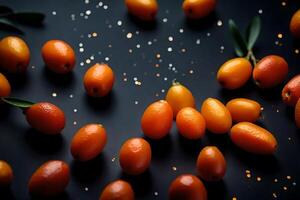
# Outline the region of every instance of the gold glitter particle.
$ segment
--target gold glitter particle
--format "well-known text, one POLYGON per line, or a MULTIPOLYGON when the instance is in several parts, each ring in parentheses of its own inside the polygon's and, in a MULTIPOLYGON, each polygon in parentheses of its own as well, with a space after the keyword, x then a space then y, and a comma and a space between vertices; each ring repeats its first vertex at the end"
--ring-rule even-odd
POLYGON ((139 86, 143 84, 139 81, 135 81, 135 85, 138 85, 139 86))
POLYGON ((156 54, 156 58, 158 59, 162 56, 160 54, 156 54))
POLYGON ((283 186, 283 190, 287 191, 285 190, 289 189, 285 186, 283 186))
POLYGON ((274 181, 276 184, 278 181, 278 179, 275 178, 274 181))
POLYGON ((237 200, 237 197, 232 197, 232 200, 237 200))
POLYGON ((129 79, 125 78, 123 80, 124 82, 128 82, 126 81, 129 79))
POLYGON ((261 177, 257 177, 256 180, 259 182, 262 180, 261 177))
POLYGON ((131 39, 133 35, 133 34, 129 32, 129 34, 128 32, 126 37, 129 39, 131 39))
POLYGON ((172 169, 173 171, 177 171, 177 167, 173 166, 172 169))
POLYGON ((155 68, 156 66, 158 69, 159 65, 160 64, 155 64, 155 68))
POLYGON ((160 74, 158 73, 157 72, 156 77, 160 77, 160 74))
POLYGON ((97 37, 98 34, 95 32, 93 32, 92 35, 93 37, 97 37))
POLYGON ((247 179, 248 178, 251 178, 251 174, 246 174, 247 179))
POLYGON ((277 198, 277 194, 275 192, 271 194, 274 196, 272 197, 277 198))
POLYGON ((289 175, 285 177, 289 180, 291 179, 291 176, 290 177, 289 175))
POLYGON ((278 33, 277 37, 280 39, 282 39, 283 38, 283 34, 279 33, 278 33))
POLYGON ((195 72, 193 70, 189 70, 189 73, 192 74, 195 72))
POLYGON ((128 50, 130 54, 131 53, 134 51, 131 49, 128 50))
POLYGON ((185 53, 186 51, 186 49, 184 48, 180 50, 182 51, 180 52, 185 53))
POLYGON ((113 162, 117 159, 114 157, 110 160, 113 162))
POLYGON ((249 173, 251 173, 250 170, 249 170, 244 171, 248 174, 249 173))
POLYGON ((297 54, 299 54, 299 49, 295 49, 294 52, 297 54))
POLYGON ((284 1, 282 2, 281 3, 282 6, 286 6, 286 2, 284 1))

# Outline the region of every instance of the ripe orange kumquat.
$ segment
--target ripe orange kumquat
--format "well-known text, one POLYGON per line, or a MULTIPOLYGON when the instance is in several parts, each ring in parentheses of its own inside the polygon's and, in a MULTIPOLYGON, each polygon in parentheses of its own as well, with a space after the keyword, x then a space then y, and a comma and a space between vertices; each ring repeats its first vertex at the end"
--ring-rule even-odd
POLYGON ((284 87, 282 91, 282 96, 283 102, 290 106, 295 106, 297 102, 300 97, 300 75, 297 75, 291 79, 284 87))
POLYGON ((7 186, 11 184, 13 180, 13 171, 11 167, 6 161, 0 160, 0 187, 3 186, 7 186))
POLYGON ((113 182, 112 182, 105 187, 100 196, 99 200, 134 200, 135 198, 134 192, 131 186, 128 182, 122 180, 118 180, 113 182))
POLYGON ((11 87, 9 82, 5 76, 1 73, 0 74, 0 97, 6 97, 10 96, 11 92, 11 87))
POLYGON ((145 21, 151 21, 155 19, 158 9, 158 5, 156 0, 125 0, 125 3, 127 7, 129 13, 139 19, 145 21))
POLYGON ((215 10, 216 4, 216 0, 184 0, 183 5, 182 3, 182 8, 186 16, 191 19, 199 19, 203 18, 207 16, 215 10))
POLYGON ((290 31, 295 38, 300 38, 300 9, 296 11, 293 15, 290 21, 290 26, 289 24, 290 31))
POLYGON ((299 98, 295 107, 295 114, 294 115, 297 128, 300 128, 300 100, 299 98))

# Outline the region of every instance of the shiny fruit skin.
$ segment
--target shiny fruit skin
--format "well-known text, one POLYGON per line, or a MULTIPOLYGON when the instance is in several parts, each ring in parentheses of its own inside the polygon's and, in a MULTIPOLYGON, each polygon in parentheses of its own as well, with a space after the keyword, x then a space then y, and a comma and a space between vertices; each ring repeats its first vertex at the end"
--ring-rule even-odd
POLYGON ((206 122, 206 126, 209 131, 216 134, 223 134, 227 133, 230 129, 232 125, 232 119, 230 113, 223 103, 216 99, 212 98, 207 98, 203 103, 201 109, 201 113, 204 118, 206 122))
POLYGON ((134 192, 131 186, 128 182, 122 180, 118 180, 113 182, 112 182, 105 187, 100 196, 99 200, 134 200, 135 198, 134 192))
POLYGON ((182 8, 186 16, 191 19, 199 19, 203 18, 207 16, 215 10, 216 4, 216 0, 184 0, 183 5, 182 3, 182 8))
POLYGON ((92 159, 96 157, 101 153, 105 146, 107 142, 107 137, 105 128, 100 124, 87 124, 78 130, 76 134, 74 136, 71 142, 71 153, 74 158, 81 161, 87 161, 92 159))
POLYGON ((279 56, 275 55, 269 55, 260 60, 256 65, 253 71, 253 78, 257 85, 262 88, 270 88, 275 86, 278 85, 283 82, 286 77, 288 73, 288 64, 285 60, 285 59, 279 56))
POLYGON ((128 139, 122 146, 119 153, 119 159, 120 165, 123 171, 126 173, 130 175, 137 175, 141 174, 146 171, 149 167, 151 162, 151 156, 152 156, 150 144, 145 140, 141 138, 131 138, 133 139, 128 139))
POLYGON ((114 73, 112 69, 106 64, 101 64, 97 63, 91 67, 87 70, 84 76, 84 80, 83 81, 85 89, 88 95, 94 97, 103 97, 107 95, 112 89, 115 79, 114 73))
POLYGON ((290 21, 290 27, 289 25, 290 31, 295 38, 300 38, 300 9, 296 11, 293 15, 290 21))
POLYGON ((169 89, 166 96, 166 100, 172 108, 174 116, 175 117, 180 110, 185 107, 190 107, 195 108, 195 100, 190 90, 184 86, 178 83, 177 83, 172 86, 169 89))
POLYGON ((197 177, 193 175, 189 174, 183 174, 185 175, 178 176, 171 184, 169 188, 169 200, 207 200, 207 192, 205 187, 201 180, 197 177))
POLYGON ((0 97, 6 97, 10 96, 11 92, 11 87, 9 82, 5 76, 1 73, 0 74, 0 97))
POLYGON ((176 123, 179 133, 184 137, 188 139, 199 139, 203 137, 205 133, 206 125, 205 119, 203 117, 200 112, 199 112, 195 109, 190 107, 186 107, 186 108, 181 109, 177 115, 176 119, 176 123))
POLYGON ((140 20, 145 21, 152 21, 155 19, 158 9, 158 5, 156 0, 125 0, 125 3, 129 13, 134 16, 140 20))
POLYGON ((0 187, 3 186, 7 186, 11 184, 13 180, 13 171, 11 167, 6 161, 0 160, 0 187))
POLYGON ((59 74, 65 74, 73 70, 74 67, 76 62, 76 58, 75 53, 73 49, 70 45, 65 42, 61 40, 48 40, 43 46, 41 51, 42 53, 42 57, 44 61, 47 68, 52 71, 59 74))
POLYGON ((58 134, 64 129, 65 125, 65 117, 64 113, 61 109, 54 105, 50 103, 46 102, 41 102, 33 105, 27 109, 25 111, 26 119, 30 126, 38 131, 42 133, 51 135, 58 134))
POLYGON ((282 98, 284 103, 290 106, 295 106, 297 102, 300 97, 300 75, 297 75, 291 79, 284 87, 282 91, 282 98))
POLYGON ((197 162, 196 164, 198 172, 201 178, 207 181, 218 181, 222 179, 225 175, 226 171, 226 161, 223 155, 219 149, 217 147, 213 146, 205 146, 200 152, 198 156, 197 162))
POLYGON ((57 195, 63 192, 67 186, 69 182, 70 178, 70 172, 68 164, 62 161, 55 160, 53 161, 49 161, 40 166, 33 174, 31 177, 28 185, 29 191, 32 195, 39 196, 52 196, 57 195))
POLYGON ((300 100, 299 98, 295 107, 295 114, 294 117, 295 115, 295 120, 297 128, 300 128, 300 100))
POLYGON ((252 123, 248 122, 241 122, 233 126, 230 132, 230 136, 233 143, 242 149, 248 152, 258 154, 265 155, 269 155, 274 153, 277 147, 277 143, 276 139, 270 132, 263 128, 252 123))
POLYGON ((246 84, 246 82, 250 79, 252 72, 252 66, 250 62, 247 59, 243 58, 236 58, 229 60, 222 65, 219 69, 217 75, 217 79, 221 86, 227 89, 234 90, 232 89, 237 89, 241 87, 246 84))
POLYGON ((15 73, 20 72, 25 72, 29 64, 30 60, 30 51, 25 41, 18 37, 13 36, 9 36, 4 38, 0 41, 0 66, 4 69, 9 72, 15 73))
POLYGON ((149 105, 144 112, 141 121, 141 126, 144 134, 148 137, 152 139, 160 139, 166 136, 169 132, 172 126, 173 118, 173 112, 171 107, 166 100, 159 100, 149 105))
POLYGON ((237 99, 233 99, 226 104, 226 106, 230 113, 233 121, 236 122, 254 122, 258 120, 260 116, 261 112, 261 105, 257 102, 253 100, 244 98, 235 98, 237 99))

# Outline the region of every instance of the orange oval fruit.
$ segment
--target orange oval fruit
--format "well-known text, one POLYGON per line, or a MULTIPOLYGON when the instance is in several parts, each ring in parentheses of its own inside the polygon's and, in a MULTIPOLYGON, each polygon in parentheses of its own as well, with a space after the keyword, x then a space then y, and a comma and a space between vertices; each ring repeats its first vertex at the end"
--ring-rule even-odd
POLYGON ((172 108, 174 116, 175 117, 180 110, 185 107, 190 107, 195 108, 195 100, 190 90, 181 84, 177 83, 175 83, 170 87, 168 91, 165 99, 169 104, 172 108))
POLYGON ((129 13, 134 16, 140 20, 147 21, 151 21, 155 19, 158 9, 158 5, 156 0, 125 0, 125 3, 127 7, 129 13))
POLYGON ((218 181, 222 179, 225 175, 226 171, 226 161, 222 153, 217 147, 213 146, 206 146, 199 153, 196 165, 199 174, 201 178, 207 181, 218 181))
POLYGON ((216 134, 223 134, 227 133, 230 129, 232 125, 232 119, 230 113, 223 103, 216 99, 212 98, 207 98, 203 103, 201 109, 201 113, 204 118, 206 122, 206 126, 209 131, 216 134))
POLYGON ((251 76, 252 70, 252 66, 250 62, 247 59, 243 58, 235 58, 229 60, 222 65, 219 69, 217 75, 217 79, 221 86, 227 89, 237 89, 245 85, 251 76))
POLYGON ((166 136, 169 132, 172 126, 173 118, 173 112, 171 107, 168 103, 168 102, 163 100, 159 100, 149 105, 144 112, 142 117, 141 120, 141 126, 144 134, 148 137, 152 139, 160 139, 166 136))
POLYGON ((10 96, 11 92, 11 87, 9 82, 5 76, 1 73, 0 74, 0 97, 6 97, 10 96))
POLYGON ((102 64, 96 63, 96 64, 89 68, 86 72, 84 76, 84 80, 83 81, 85 89, 88 95, 94 97, 102 97, 107 95, 112 89, 114 82, 115 78, 113 70, 106 64, 102 64))
POLYGON ((40 132, 51 135, 58 134, 64 129, 65 125, 65 117, 64 113, 61 109, 54 105, 50 103, 46 102, 40 102, 42 103, 37 103, 25 110, 26 119, 30 126, 40 132))
POLYGON ((290 26, 289 24, 290 31, 295 38, 300 38, 300 9, 296 11, 293 15, 290 21, 290 26))
POLYGON ((285 59, 279 56, 275 55, 269 55, 260 60, 256 65, 253 71, 253 78, 255 82, 259 87, 264 88, 270 88, 275 86, 278 85, 283 82, 286 77, 288 73, 288 64, 285 60, 285 59))
POLYGON ((62 161, 55 160, 53 161, 49 161, 40 166, 33 174, 31 177, 28 185, 29 191, 32 195, 39 196, 51 196, 59 194, 63 192, 67 186, 69 182, 70 176, 69 167, 66 163, 62 161))
POLYGON ((76 134, 74 135, 72 140, 71 143, 71 153, 74 158, 81 161, 87 161, 92 159, 98 156, 102 151, 105 146, 107 141, 107 137, 105 128, 100 124, 87 124, 78 130, 76 134))
POLYGON ((241 122, 233 126, 230 132, 230 136, 233 143, 242 149, 248 152, 253 153, 266 155, 274 153, 277 147, 277 143, 276 139, 270 132, 263 128, 252 123, 248 122, 241 122))
POLYGON ((259 103, 253 100, 248 99, 244 98, 235 98, 237 99, 233 99, 226 104, 226 106, 230 113, 233 121, 236 122, 254 122, 258 120, 260 116, 261 112, 261 107, 259 103))
POLYGON ((185 174, 176 178, 171 184, 169 188, 169 200, 207 200, 207 192, 205 187, 201 180, 195 176, 190 174, 185 174))
POLYGON ((18 37, 13 36, 9 36, 4 38, 0 41, 0 66, 4 69, 9 72, 15 73, 18 72, 22 72, 26 71, 30 61, 30 51, 25 41, 18 37))
POLYGON ((130 175, 137 175, 141 174, 146 171, 149 167, 151 162, 151 156, 152 156, 150 144, 145 140, 141 138, 131 138, 133 139, 128 139, 122 146, 119 153, 119 159, 120 165, 123 171, 126 173, 130 175))
POLYGON ((6 161, 0 160, 0 187, 3 186, 7 186, 11 184, 13 180, 13 171, 11 167, 6 161))
POLYGON ((61 40, 48 40, 43 46, 41 51, 43 59, 47 68, 52 71, 59 74, 65 74, 73 70, 76 61, 75 54, 74 50, 73 49, 70 45, 65 42, 61 40))
POLYGON ((294 114, 296 125, 299 129, 300 127, 300 101, 299 98, 295 107, 295 116, 294 114))
POLYGON ((284 87, 282 91, 282 98, 284 103, 291 106, 295 106, 297 102, 300 97, 300 75, 297 75, 291 79, 284 87))
POLYGON ((134 192, 131 186, 128 182, 122 180, 118 180, 113 182, 112 182, 105 187, 100 196, 99 200, 134 200, 135 198, 134 192))
POLYGON ((186 107, 186 108, 181 109, 177 115, 176 119, 176 123, 179 133, 184 137, 188 139, 199 139, 203 137, 205 133, 206 125, 205 120, 201 114, 200 112, 199 112, 195 109, 190 107, 186 107))
POLYGON ((184 0, 183 5, 182 3, 182 8, 186 16, 191 19, 199 19, 203 18, 207 16, 215 10, 216 4, 216 0, 184 0))

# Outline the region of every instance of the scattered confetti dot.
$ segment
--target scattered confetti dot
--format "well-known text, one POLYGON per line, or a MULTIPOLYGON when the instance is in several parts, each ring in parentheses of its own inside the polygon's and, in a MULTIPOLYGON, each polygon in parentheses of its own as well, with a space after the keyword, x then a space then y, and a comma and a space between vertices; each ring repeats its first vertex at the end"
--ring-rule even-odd
POLYGON ((52 97, 57 97, 57 93, 52 93, 52 97))
POLYGON ((294 52, 297 54, 299 54, 299 49, 295 49, 294 52))
POLYGON ((136 106, 138 103, 138 101, 133 102, 135 103, 136 106))
POLYGON ((79 52, 84 52, 84 48, 79 48, 79 52))
POLYGON ((105 61, 109 61, 111 59, 109 57, 105 57, 105 61))
POLYGON ((122 21, 120 20, 116 22, 118 23, 117 24, 118 26, 122 26, 122 21))
POLYGON ((167 18, 163 18, 163 20, 161 20, 165 23, 169 21, 168 20, 167 18))
POLYGON ((77 122, 75 121, 74 120, 73 125, 77 125, 77 122))
POLYGON ((154 195, 157 196, 158 196, 158 192, 154 192, 154 195))
POLYGON ((71 94, 69 96, 71 99, 75 97, 73 96, 75 95, 71 94))
POLYGON ((172 169, 173 171, 177 171, 177 167, 173 166, 172 169))
POLYGON ((200 43, 200 39, 197 39, 196 42, 197 45, 201 44, 200 43))
POLYGON ((289 180, 291 179, 291 176, 290 177, 289 175, 285 177, 289 180))
POLYGON ((223 24, 224 23, 220 20, 217 21, 217 26, 222 26, 223 24))
POLYGON ((107 10, 108 9, 108 5, 104 5, 103 8, 103 9, 107 10))
POLYGON ((129 32, 129 34, 128 32, 126 37, 129 39, 131 39, 133 35, 133 34, 129 32))
POLYGON ((284 0, 281 4, 282 6, 286 6, 286 2, 284 0))
POLYGON ((261 10, 260 8, 258 11, 259 14, 262 14, 263 12, 262 8, 261 10))
POLYGON ((110 160, 113 162, 115 162, 116 158, 114 157, 110 160))
POLYGON ((278 181, 278 179, 274 179, 274 182, 277 183, 278 181))
POLYGON ((87 187, 85 187, 85 191, 88 191, 90 189, 87 187))
POLYGON ((287 191, 285 190, 289 189, 285 186, 283 186, 283 190, 287 191))
POLYGON ((75 108, 74 110, 73 108, 73 112, 77 113, 75 112, 79 111, 75 108))
POLYGON ((279 33, 278 33, 277 37, 280 39, 282 39, 283 38, 283 34, 279 33))
POLYGON ((259 182, 262 180, 261 177, 257 177, 256 180, 259 182))
POLYGON ((167 50, 169 51, 167 52, 172 52, 174 50, 170 47, 169 46, 167 50))
POLYGON ((237 198, 236 197, 232 197, 232 200, 237 200, 237 198))
POLYGON ((52 15, 56 15, 57 14, 56 11, 52 11, 52 15))
POLYGON ((181 28, 180 30, 179 28, 179 32, 182 33, 185 31, 181 28))
POLYGON ((136 48, 140 48, 141 46, 142 45, 138 44, 137 43, 136 48))
POLYGON ((171 43, 173 41, 173 37, 171 36, 169 36, 168 39, 171 43))
POLYGON ((91 13, 91 10, 86 10, 85 14, 88 15, 92 14, 91 13))
POLYGON ((271 194, 274 196, 272 197, 277 198, 277 194, 275 192, 271 194))

